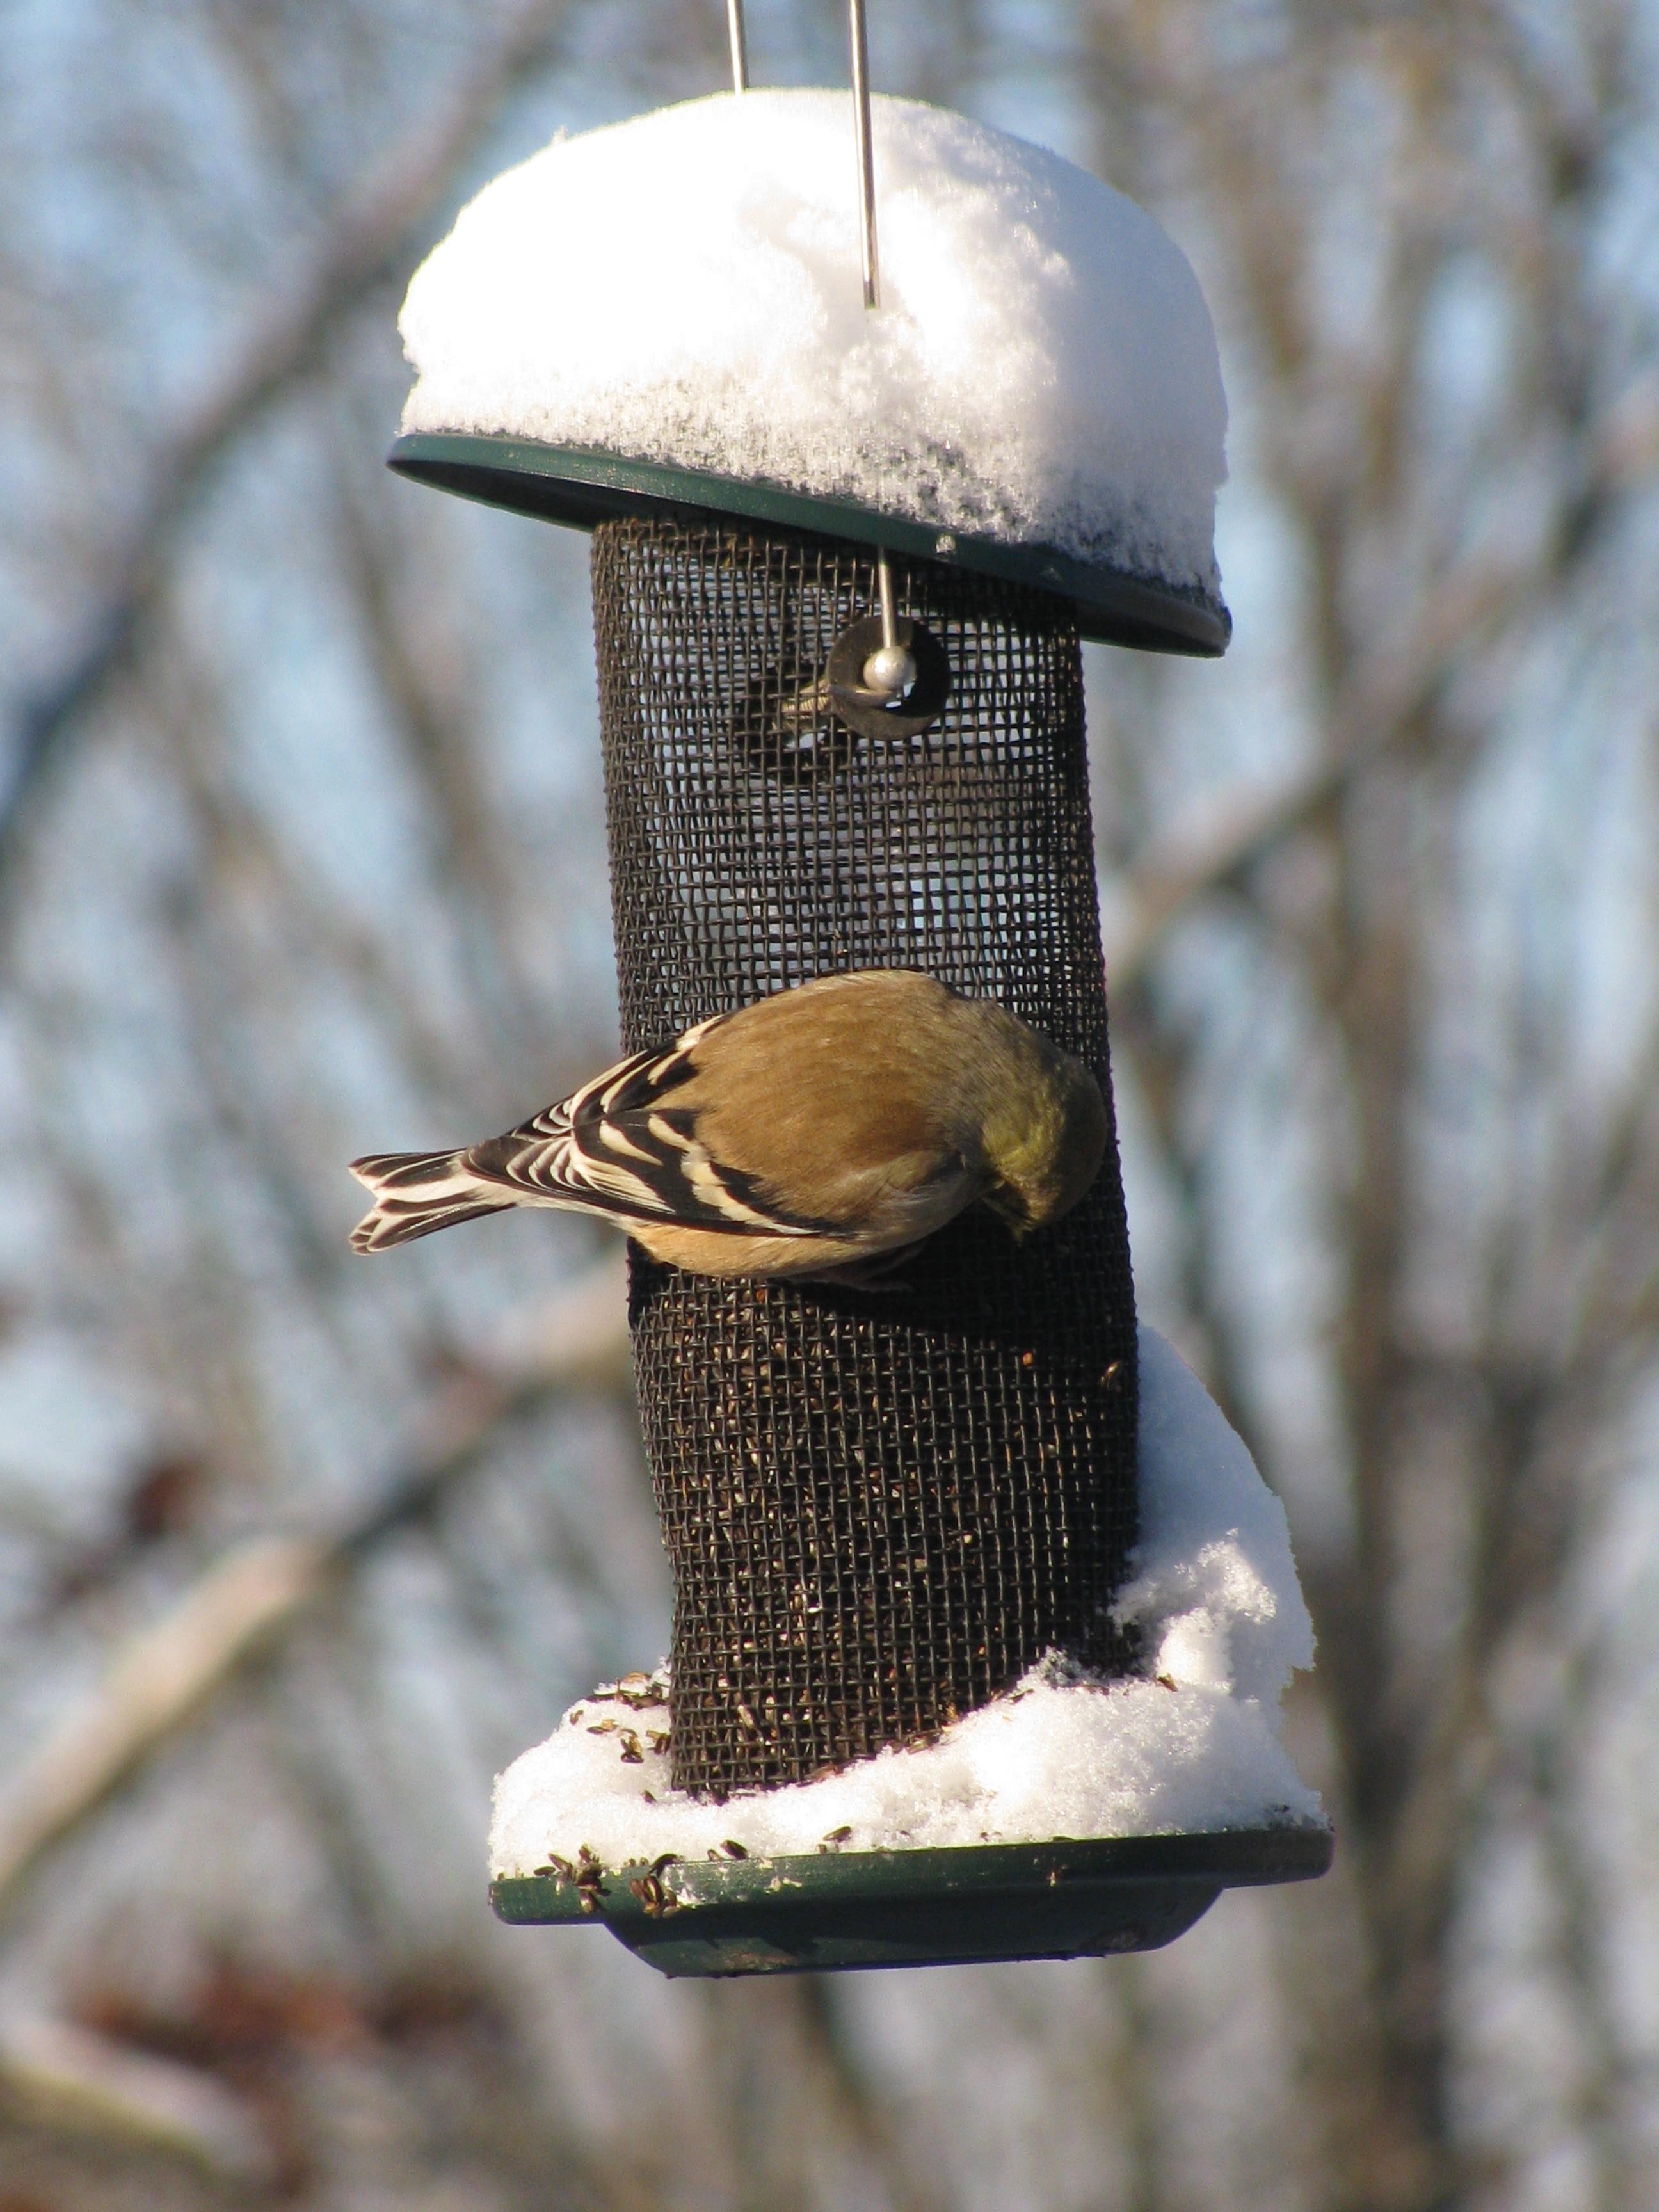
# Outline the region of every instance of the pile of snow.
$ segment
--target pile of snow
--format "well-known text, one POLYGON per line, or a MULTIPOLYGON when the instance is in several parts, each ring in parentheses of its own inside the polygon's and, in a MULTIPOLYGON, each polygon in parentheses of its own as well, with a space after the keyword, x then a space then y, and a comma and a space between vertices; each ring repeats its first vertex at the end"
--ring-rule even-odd
POLYGON ((1144 1328, 1139 1334, 1141 1540, 1135 1577, 1118 1600, 1121 1616, 1141 1624, 1152 1663, 1147 1678, 1103 1684, 1052 1658, 925 1748, 886 1751, 818 1781, 736 1796, 718 1806, 673 1792, 668 1784, 666 1674, 630 1676, 577 1705, 549 1741, 523 1755, 498 1781, 490 1850, 494 1875, 531 1875, 556 1856, 574 1863, 585 1850, 607 1866, 720 1852, 730 1843, 752 1856, 811 1854, 824 1844, 851 1850, 1198 1832, 1324 1818, 1319 1799, 1301 1783, 1279 1739, 1279 1700, 1293 1671, 1312 1664, 1313 1635, 1295 1575, 1283 1510, 1210 1396, 1162 1337, 1144 1328))
POLYGON ((1214 592, 1213 501, 1224 473, 1225 409, 1213 331, 1195 277, 1178 246, 1135 204, 1055 155, 942 109, 886 97, 873 102, 882 309, 863 307, 851 98, 845 91, 769 90, 702 99, 566 139, 490 182, 412 280, 400 325, 418 380, 404 411, 405 431, 489 433, 583 447, 860 503, 944 529, 1056 548, 1082 559, 1214 592))

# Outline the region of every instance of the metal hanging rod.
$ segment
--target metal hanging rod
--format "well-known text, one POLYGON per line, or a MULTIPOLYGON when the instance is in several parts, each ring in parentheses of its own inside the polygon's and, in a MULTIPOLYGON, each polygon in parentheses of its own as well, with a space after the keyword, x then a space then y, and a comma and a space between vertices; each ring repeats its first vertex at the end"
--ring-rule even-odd
POLYGON ((743 0, 726 0, 727 22, 734 92, 740 94, 748 90, 749 78, 743 0))
MULTIPOLYGON (((860 175, 860 238, 864 302, 866 311, 880 308, 880 287, 866 23, 865 0, 848 0, 856 150, 860 175)), ((866 663, 864 683, 880 696, 892 697, 902 693, 916 678, 915 658, 897 643, 895 598, 887 550, 878 546, 876 568, 883 641, 882 649, 866 663)))
POLYGON ((864 301, 866 310, 879 308, 880 298, 866 27, 864 0, 849 0, 850 35, 856 145, 860 183, 861 249, 864 301))

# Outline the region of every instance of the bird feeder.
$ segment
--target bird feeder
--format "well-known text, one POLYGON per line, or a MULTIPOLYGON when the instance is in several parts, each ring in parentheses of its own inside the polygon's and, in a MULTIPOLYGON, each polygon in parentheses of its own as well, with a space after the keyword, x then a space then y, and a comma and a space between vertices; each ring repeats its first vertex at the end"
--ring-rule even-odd
MULTIPOLYGON (((837 970, 906 967, 1006 1006, 1089 1066, 1111 1099, 1079 641, 1215 656, 1230 635, 1206 537, 1201 559, 1134 557, 1158 533, 1146 496, 1048 470, 1014 454, 1018 497, 1001 498, 968 433, 915 467, 915 426, 891 428, 892 358, 929 343, 923 274, 951 241, 905 233, 928 226, 928 163, 973 173, 988 222, 1034 163, 1045 186, 1067 166, 963 120, 896 101, 849 109, 843 95, 758 93, 686 107, 555 146, 569 179, 528 166, 489 188, 415 282, 404 325, 422 378, 390 464, 404 477, 589 532, 623 1049, 653 1047, 707 1017, 837 970), (815 245, 809 176, 795 229, 853 295, 821 341, 847 370, 887 313, 895 353, 842 377, 832 437, 793 437, 815 403, 802 361, 675 362, 676 321, 745 311, 727 275, 749 250, 792 299, 787 213, 744 245, 742 184, 780 136, 808 173, 827 134, 844 153, 842 234, 815 245), (622 292, 689 283, 641 333, 643 364, 607 366, 603 332, 586 384, 541 325, 540 286, 569 306, 582 270, 540 270, 522 240, 555 232, 622 292), (878 161, 894 213, 886 309, 857 303, 854 184, 863 180, 865 298, 878 300, 872 174, 878 161), (628 131, 654 175, 684 160, 690 213, 659 190, 581 198, 629 164, 628 131), (561 189, 581 199, 583 221, 535 230, 561 189)), ((665 1753, 673 1790, 707 1806, 795 1786, 896 1748, 937 1742, 1057 1653, 1096 1680, 1139 1678, 1149 1657, 1112 1607, 1137 1546, 1138 1331, 1116 1144, 1088 1198, 1056 1226, 1019 1244, 979 1208, 931 1241, 894 1291, 699 1278, 631 1254, 629 1317, 643 1434, 675 1588, 665 1753)), ((1169 1942, 1229 1885, 1297 1879, 1324 1870, 1329 1830, 1304 1815, 1182 1834, 1029 1838, 949 1847, 655 1856, 613 1866, 574 1853, 496 1880, 495 1910, 516 1923, 597 1920, 667 1973, 707 1974, 1115 1952, 1169 1942)), ((1103 373, 1149 392, 1212 379, 1218 462, 1220 396, 1207 320, 1184 262, 1144 215, 1069 171, 1146 245, 1168 333, 1201 325, 1200 361, 1163 361, 1145 301, 1107 299, 1134 327, 1103 373)), ((582 317, 608 317, 612 295, 588 289, 582 317)), ((1066 337, 1064 313, 1024 338, 1066 337)))

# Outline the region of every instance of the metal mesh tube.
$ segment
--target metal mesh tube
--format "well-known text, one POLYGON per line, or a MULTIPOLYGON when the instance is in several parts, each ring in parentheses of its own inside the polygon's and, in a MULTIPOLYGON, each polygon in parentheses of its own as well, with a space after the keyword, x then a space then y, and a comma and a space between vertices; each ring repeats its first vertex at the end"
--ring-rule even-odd
MULTIPOLYGON (((1116 1145, 1089 1198, 1065 1222, 1021 1243, 975 1208, 907 1266, 902 1289, 866 1292, 696 1279, 633 1255, 630 1316, 643 1431, 675 1583, 671 1759, 675 1785, 710 1794, 783 1783, 935 1731, 1008 1686, 1052 1645, 1108 1665, 1121 1656, 1106 1609, 1135 1535, 1135 1317, 1116 1145)), ((872 965, 918 968, 970 994, 997 999, 1091 1065, 1111 1099, 1077 632, 1060 600, 927 564, 893 567, 899 612, 927 624, 949 654, 953 687, 941 720, 919 738, 864 739, 828 716, 815 691, 836 635, 877 604, 873 556, 850 545, 732 527, 714 517, 605 522, 593 534, 593 587, 623 1042, 629 1051, 818 974, 872 965)))

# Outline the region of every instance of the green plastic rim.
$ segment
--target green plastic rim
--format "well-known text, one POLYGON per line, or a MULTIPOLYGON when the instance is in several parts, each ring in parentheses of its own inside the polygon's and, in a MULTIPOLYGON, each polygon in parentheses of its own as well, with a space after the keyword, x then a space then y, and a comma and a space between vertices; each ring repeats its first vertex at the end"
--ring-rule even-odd
POLYGON ((879 514, 853 501, 811 497, 779 487, 617 456, 603 451, 485 434, 420 433, 398 438, 387 463, 398 474, 489 505, 586 530, 605 520, 629 514, 709 510, 845 542, 883 546, 896 555, 968 569, 1056 594, 1072 604, 1082 636, 1138 649, 1212 659, 1225 652, 1233 625, 1225 606, 1197 592, 1091 564, 1047 547, 1016 545, 879 514))
POLYGON ((673 1978, 1101 1955, 1162 1947, 1191 1927, 1224 1889, 1315 1879, 1329 1868, 1334 1841, 1328 1826, 1301 1824, 1205 1833, 975 1847, 660 1863, 585 1871, 575 1880, 556 1875, 498 1879, 489 1893, 496 1916, 510 1924, 600 1923, 640 1958, 673 1978))

